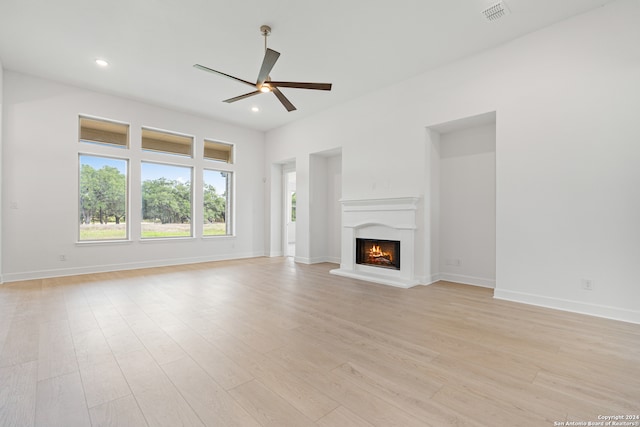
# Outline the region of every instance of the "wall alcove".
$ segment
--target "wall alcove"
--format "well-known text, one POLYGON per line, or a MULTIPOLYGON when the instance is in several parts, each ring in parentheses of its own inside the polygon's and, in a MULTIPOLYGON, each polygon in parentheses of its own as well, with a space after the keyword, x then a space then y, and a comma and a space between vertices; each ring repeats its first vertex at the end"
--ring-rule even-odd
POLYGON ((494 288, 496 275, 496 112, 490 112, 428 127, 431 172, 430 181, 430 225, 431 281, 442 280, 494 288))

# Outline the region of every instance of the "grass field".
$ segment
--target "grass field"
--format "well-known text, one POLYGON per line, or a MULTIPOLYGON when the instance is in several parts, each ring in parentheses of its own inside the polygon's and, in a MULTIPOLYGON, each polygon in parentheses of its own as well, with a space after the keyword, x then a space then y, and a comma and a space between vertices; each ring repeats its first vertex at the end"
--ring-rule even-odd
POLYGON ((126 224, 124 223, 118 224, 111 223, 107 224, 80 224, 80 241, 89 240, 98 240, 121 239, 126 239, 126 224))
MULTIPOLYGON (((80 227, 80 241, 105 240, 115 240, 126 239, 126 223, 117 224, 109 223, 111 224, 82 224, 80 227)), ((142 223, 141 232, 143 238, 189 237, 191 234, 191 224, 170 224, 148 223, 142 223)), ((203 231, 204 236, 226 235, 226 227, 224 223, 215 223, 213 224, 203 224, 203 231)))

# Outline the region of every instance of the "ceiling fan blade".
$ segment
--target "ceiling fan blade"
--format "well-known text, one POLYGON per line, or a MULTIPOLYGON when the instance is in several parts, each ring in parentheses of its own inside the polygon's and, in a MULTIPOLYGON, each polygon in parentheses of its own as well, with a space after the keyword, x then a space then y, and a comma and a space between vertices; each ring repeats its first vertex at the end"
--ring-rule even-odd
POLYGON ((332 87, 332 83, 313 83, 293 82, 289 82, 269 81, 268 84, 273 87, 284 87, 304 89, 323 90, 330 91, 332 87))
POLYGON ((271 49, 267 49, 265 54, 261 68, 257 79, 256 86, 259 87, 264 83, 275 64, 280 55, 280 53, 271 49))
POLYGON ((237 101, 256 95, 262 93, 260 90, 252 92, 242 95, 232 98, 223 101, 223 102, 228 103, 236 102, 237 101))
POLYGON ((248 85, 253 87, 257 86, 255 84, 239 78, 220 72, 204 66, 199 64, 194 64, 193 67, 201 70, 226 77, 240 82, 248 85))
POLYGON ((272 91, 280 101, 287 110, 289 112, 296 110, 296 108, 285 96, 278 88, 274 87, 273 86, 272 91))

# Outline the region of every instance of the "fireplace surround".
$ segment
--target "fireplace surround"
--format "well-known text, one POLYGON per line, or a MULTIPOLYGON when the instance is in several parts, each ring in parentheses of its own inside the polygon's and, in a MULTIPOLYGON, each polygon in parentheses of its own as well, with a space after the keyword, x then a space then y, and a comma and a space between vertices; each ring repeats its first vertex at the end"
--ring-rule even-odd
MULTIPOLYGON (((332 274, 403 288, 409 288, 421 283, 415 271, 417 255, 416 240, 418 209, 420 199, 416 197, 407 197, 403 198, 369 199, 341 199, 342 211, 341 260, 339 269, 331 270, 332 274), (402 262, 392 268, 382 268, 378 265, 358 262, 358 250, 357 239, 366 239, 381 242, 396 241, 402 262)), ((387 252, 381 247, 379 252, 387 252)), ((380 260, 381 264, 387 262, 380 260)))

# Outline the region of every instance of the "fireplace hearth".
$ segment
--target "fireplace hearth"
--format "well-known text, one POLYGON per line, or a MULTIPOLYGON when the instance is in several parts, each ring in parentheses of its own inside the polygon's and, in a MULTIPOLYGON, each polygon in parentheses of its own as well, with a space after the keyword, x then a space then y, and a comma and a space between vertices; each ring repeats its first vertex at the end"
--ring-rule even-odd
POLYGON ((400 241, 392 240, 366 239, 362 238, 356 238, 356 264, 367 265, 389 269, 400 270, 400 241))

